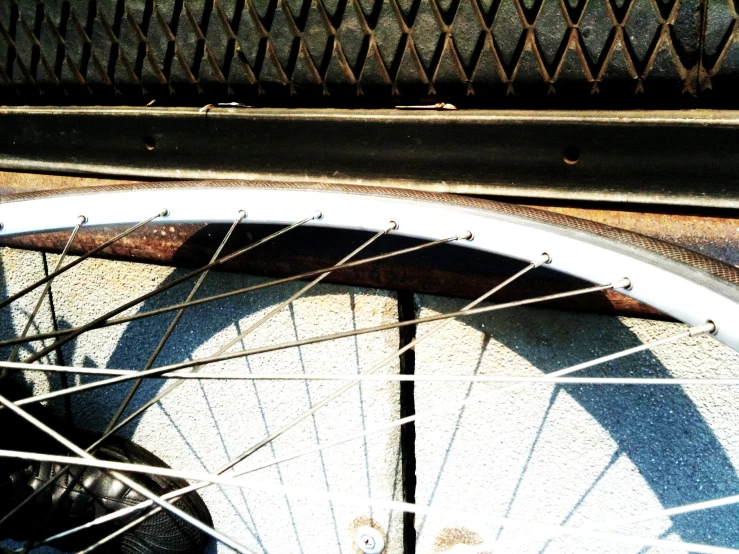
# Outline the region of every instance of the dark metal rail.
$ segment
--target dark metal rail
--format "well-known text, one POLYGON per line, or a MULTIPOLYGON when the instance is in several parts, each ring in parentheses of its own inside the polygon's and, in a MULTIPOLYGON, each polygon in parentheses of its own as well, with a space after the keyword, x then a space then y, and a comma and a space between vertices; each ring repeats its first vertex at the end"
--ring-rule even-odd
POLYGON ((727 208, 739 208, 739 112, 711 111, 641 112, 584 112, 352 110, 291 110, 279 109, 97 108, 5 108, 0 111, 0 166, 3 170, 116 176, 140 179, 259 178, 375 183, 457 193, 532 198, 621 202, 727 208))

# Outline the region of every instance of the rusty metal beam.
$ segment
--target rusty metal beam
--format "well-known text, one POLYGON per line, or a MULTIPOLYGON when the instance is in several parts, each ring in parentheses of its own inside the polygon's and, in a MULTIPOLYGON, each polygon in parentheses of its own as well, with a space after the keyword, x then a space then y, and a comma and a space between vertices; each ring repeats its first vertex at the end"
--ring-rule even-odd
POLYGON ((681 246, 733 265, 739 266, 739 215, 734 212, 717 213, 712 211, 707 215, 699 213, 670 213, 650 211, 630 211, 592 207, 535 206, 535 207, 593 221, 639 233, 681 246))
POLYGON ((46 190, 55 190, 79 188, 126 182, 122 179, 112 178, 105 178, 52 174, 27 173, 0 171, 0 195, 46 190))
POLYGON ((47 172, 143 179, 222 178, 364 182, 448 192, 528 198, 739 208, 739 158, 735 155, 739 137, 739 111, 568 111, 404 110, 258 109, 220 108, 202 111, 195 108, 4 108, 0 109, 4 132, 0 134, 0 170, 47 172))
MULTIPOLYGON (((541 208, 630 230, 680 245, 734 265, 739 265, 739 218, 719 212, 709 215, 600 209, 590 206, 556 206, 536 205, 541 208)), ((332 282, 463 297, 475 297, 489 288, 490 282, 505 275, 505 267, 481 270, 489 265, 470 259, 465 267, 450 267, 426 260, 396 261, 358 270, 348 270, 330 277, 328 281, 332 282)), ((207 262, 221 229, 218 225, 199 224, 170 226, 151 225, 147 233, 135 234, 120 241, 106 251, 103 258, 186 267, 196 267, 207 262)), ((274 276, 284 276, 331 265, 336 259, 333 252, 314 251, 301 247, 298 254, 283 249, 266 256, 243 259, 227 267, 228 271, 274 276)), ((45 189, 80 188, 121 181, 116 179, 0 172, 0 194, 45 189)), ((620 295, 610 292, 595 296, 550 305, 560 308, 651 317, 664 317, 651 309, 620 295)), ((68 237, 66 231, 2 239, 0 245, 59 253, 68 237)), ((558 292, 577 283, 550 276, 528 279, 526 286, 520 284, 507 290, 500 300, 511 300, 531 293, 558 292)), ((71 253, 81 253, 91 249, 108 239, 115 231, 111 228, 92 228, 81 232, 71 253)), ((236 241, 254 240, 252 229, 249 225, 235 235, 236 241)))
MULTIPOLYGON (((447 257, 437 250, 432 257, 414 256, 337 272, 326 278, 329 282, 468 298, 477 297, 489 289, 491 285, 513 273, 521 264, 457 247, 446 247, 455 249, 453 256, 447 257)), ((145 232, 139 232, 119 241, 104 252, 103 258, 194 268, 207 263, 215 246, 225 231, 224 225, 189 224, 185 225, 150 225, 145 232)), ((296 243, 284 241, 263 246, 260 255, 241 257, 224 267, 225 271, 281 277, 332 265, 358 242, 351 237, 345 240, 332 238, 331 250, 311 246, 329 243, 311 230, 296 243)), ((662 319, 666 317, 654 309, 611 291, 549 303, 546 307, 662 319)), ((540 271, 504 289, 496 298, 499 303, 529 296, 560 292, 581 286, 583 282, 546 270, 540 271)), ((0 239, 0 245, 59 253, 68 235, 65 231, 0 239)), ((117 232, 114 228, 100 227, 83 230, 70 250, 70 254, 80 254, 102 243, 117 232)), ((237 229, 230 242, 231 248, 259 238, 271 231, 265 226, 244 225, 237 229)), ((385 243, 383 249, 398 248, 385 243)))
MULTIPOLYGON (((733 265, 739 265, 739 212, 732 210, 711 211, 695 209, 690 213, 674 213, 678 208, 662 207, 661 211, 655 211, 653 207, 643 206, 639 209, 604 209, 597 203, 589 203, 576 206, 556 206, 539 203, 531 207, 552 211, 625 229, 679 245, 733 265)), ((9 172, 0 171, 0 195, 41 190, 81 188, 117 183, 134 182, 126 179, 67 175, 9 172)))

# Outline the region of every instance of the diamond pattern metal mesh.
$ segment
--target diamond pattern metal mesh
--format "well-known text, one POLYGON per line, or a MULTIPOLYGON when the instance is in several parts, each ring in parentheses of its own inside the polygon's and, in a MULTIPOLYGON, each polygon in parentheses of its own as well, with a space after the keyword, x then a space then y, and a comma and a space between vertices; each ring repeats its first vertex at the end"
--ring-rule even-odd
POLYGON ((50 103, 106 98, 113 102, 138 103, 140 99, 170 97, 175 102, 218 100, 322 99, 327 101, 444 99, 451 101, 469 99, 492 105, 506 98, 597 97, 605 95, 634 96, 652 92, 682 97, 699 94, 721 83, 732 83, 739 70, 739 41, 736 30, 737 12, 731 0, 444 0, 0 0, 0 93, 5 103, 42 101, 50 103))

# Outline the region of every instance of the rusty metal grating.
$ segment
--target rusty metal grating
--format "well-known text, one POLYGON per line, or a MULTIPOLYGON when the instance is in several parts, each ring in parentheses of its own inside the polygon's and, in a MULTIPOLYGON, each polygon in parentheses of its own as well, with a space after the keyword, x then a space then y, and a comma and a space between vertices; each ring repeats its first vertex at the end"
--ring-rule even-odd
POLYGON ((255 99, 310 97, 389 100, 396 96, 412 99, 434 98, 490 100, 514 96, 581 98, 614 94, 620 97, 652 91, 677 97, 698 95, 721 84, 729 93, 739 68, 739 39, 737 35, 737 11, 732 0, 426 0, 35 0, 7 0, 0 2, 0 93, 5 103, 28 102, 34 95, 50 104, 104 96, 114 101, 135 103, 142 98, 171 96, 184 103, 188 98, 255 99))

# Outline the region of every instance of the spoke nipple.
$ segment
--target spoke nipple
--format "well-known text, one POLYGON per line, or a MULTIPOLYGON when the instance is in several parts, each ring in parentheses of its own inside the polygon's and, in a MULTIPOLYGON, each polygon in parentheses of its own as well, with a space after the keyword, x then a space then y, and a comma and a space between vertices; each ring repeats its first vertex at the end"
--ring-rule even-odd
POLYGON ((619 289, 621 288, 625 290, 632 290, 633 286, 631 280, 627 278, 623 278, 613 283, 612 286, 615 289, 619 289))
POLYGON ((242 220, 246 218, 248 214, 247 213, 245 210, 241 210, 238 212, 239 220, 242 220))
POLYGON ((313 219, 318 220, 322 219, 323 218, 323 214, 322 211, 318 210, 317 210, 314 212, 313 219))
POLYGON ((536 260, 533 262, 535 267, 538 267, 544 264, 549 264, 553 261, 550 255, 546 253, 542 253, 540 257, 536 260))
POLYGON ((386 229, 386 232, 391 232, 389 231, 397 230, 399 227, 398 223, 394 221, 391 220, 388 225, 386 229))
POLYGON ((708 333, 715 336, 718 332, 718 328, 716 324, 712 320, 708 320, 705 324, 694 327, 690 329, 690 335, 692 336, 704 333, 708 333))
POLYGON ((166 209, 161 210, 159 214, 160 217, 165 217, 170 215, 170 214, 169 210, 165 208, 166 209))
POLYGON ((471 241, 475 238, 474 237, 473 233, 470 231, 465 231, 461 233, 456 237, 460 240, 466 240, 471 241))
POLYGON ((88 219, 86 216, 82 215, 79 215, 77 219, 78 225, 83 225, 87 223, 88 219))

